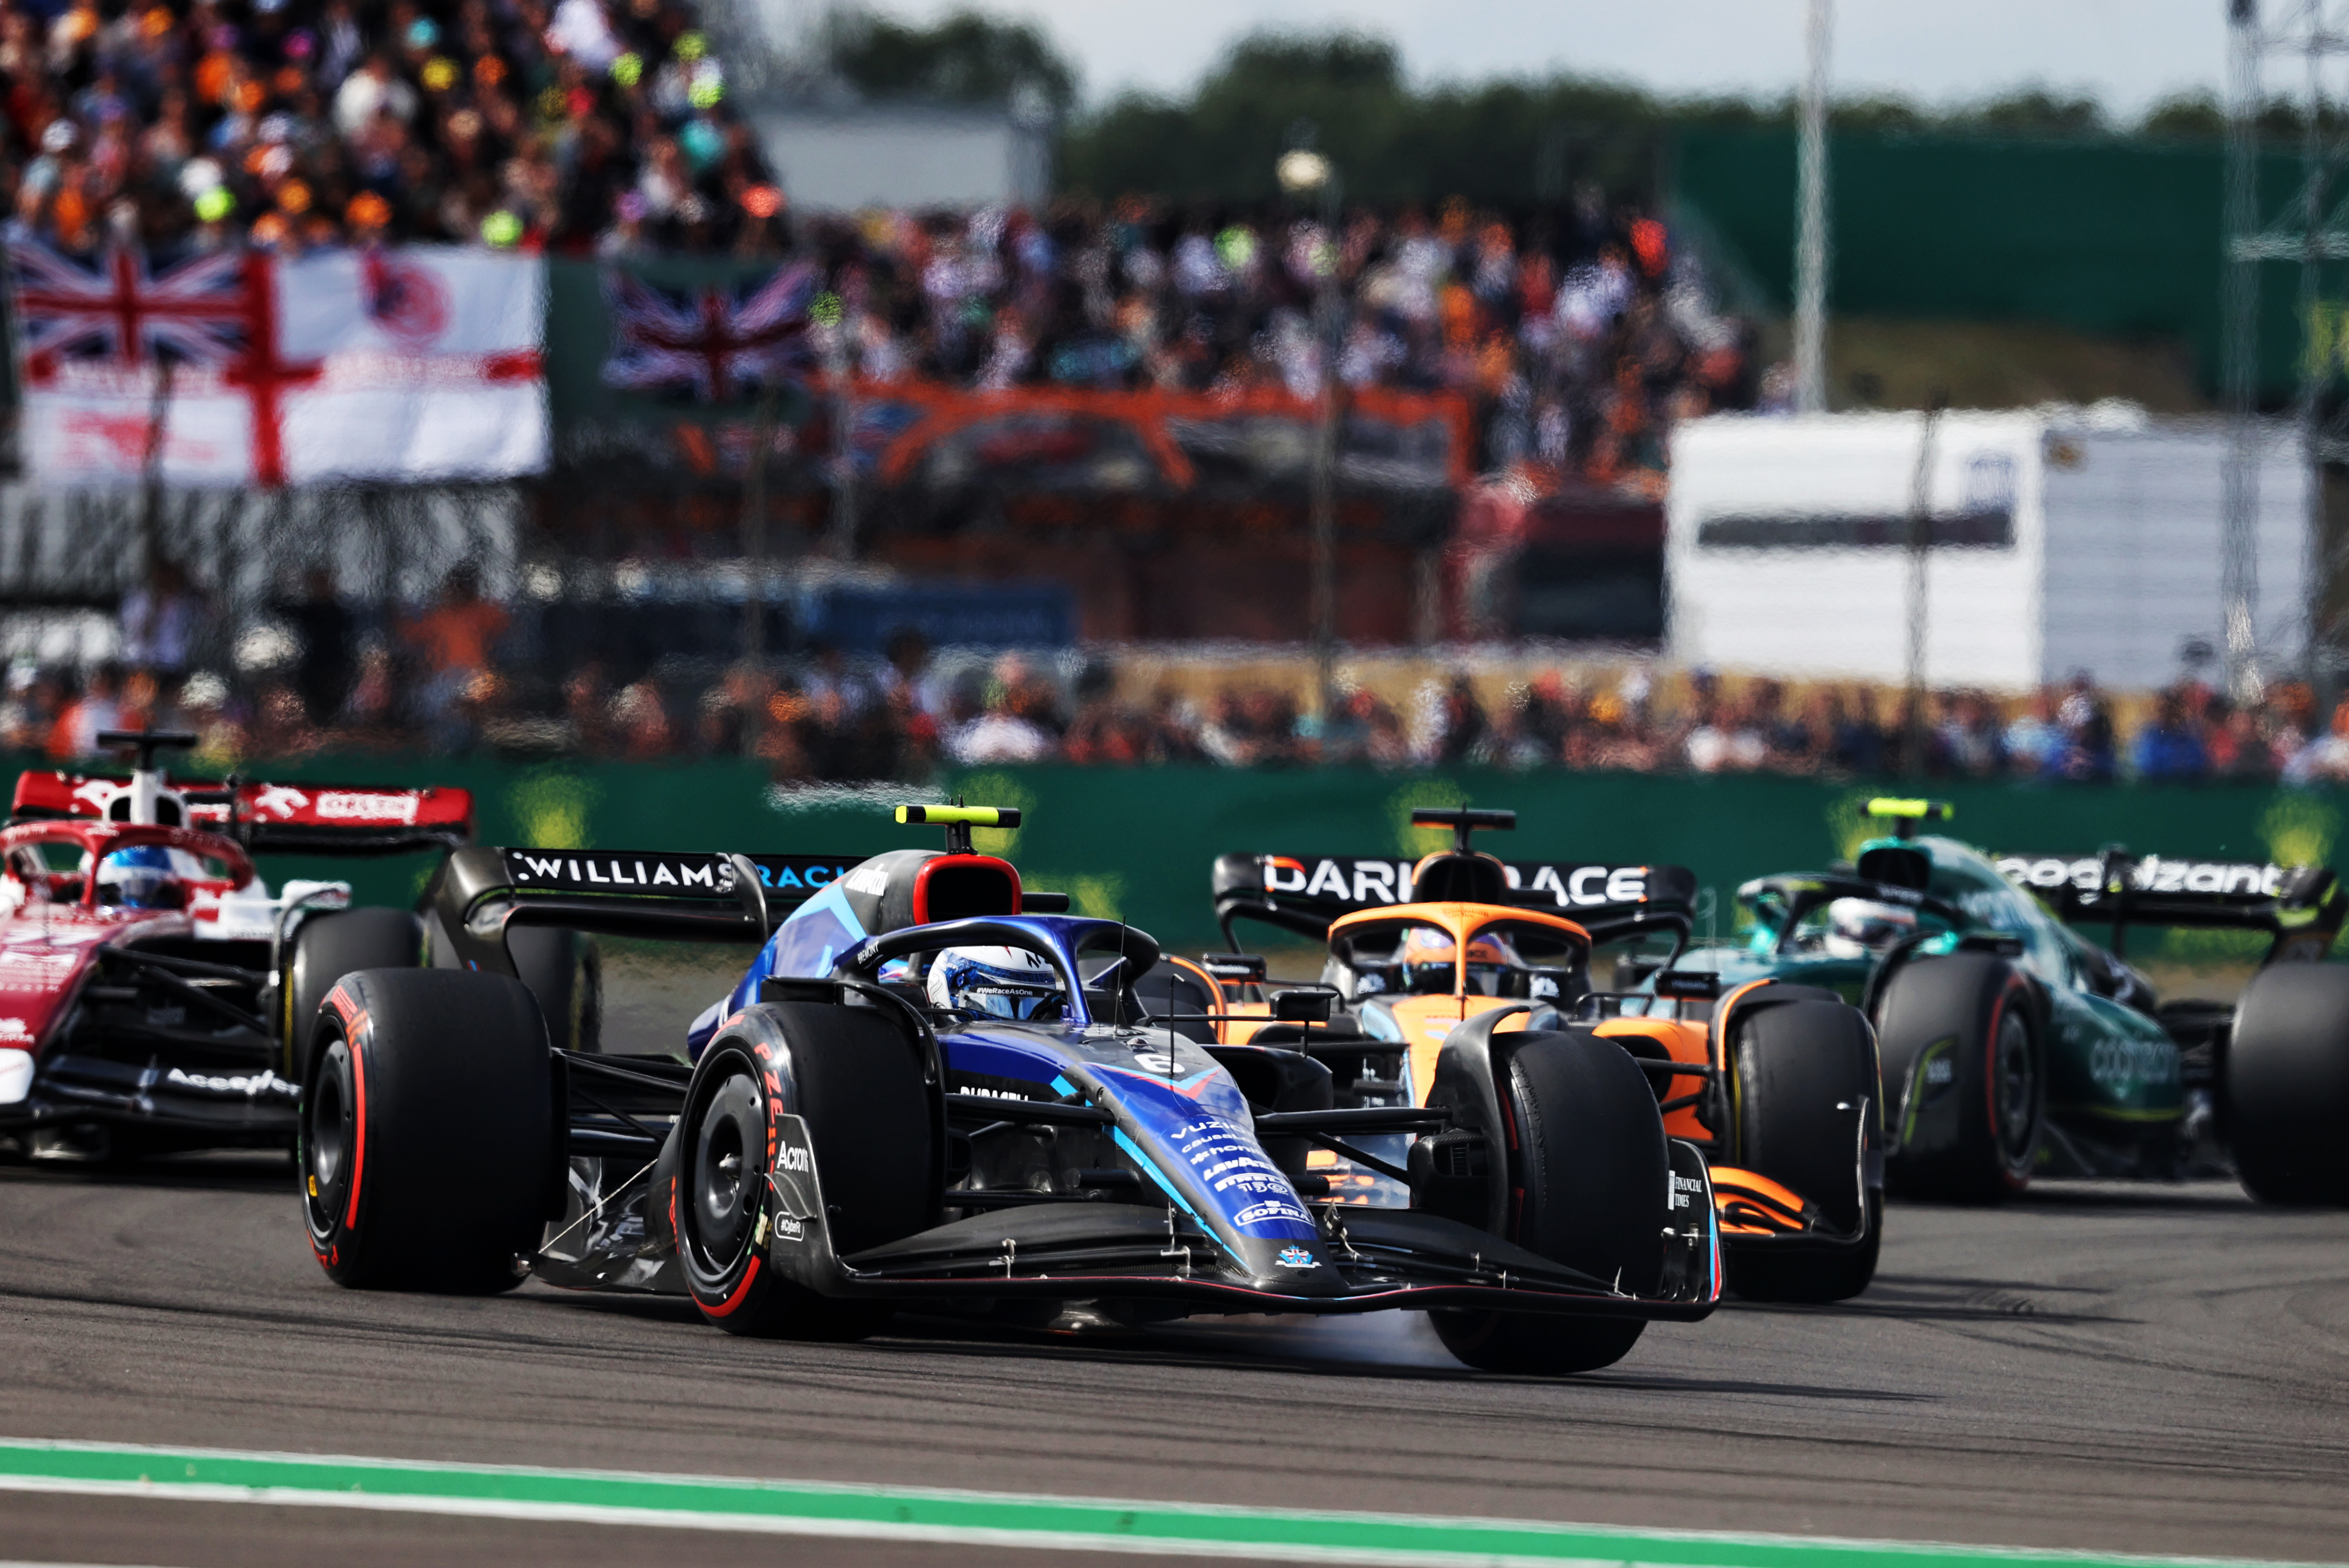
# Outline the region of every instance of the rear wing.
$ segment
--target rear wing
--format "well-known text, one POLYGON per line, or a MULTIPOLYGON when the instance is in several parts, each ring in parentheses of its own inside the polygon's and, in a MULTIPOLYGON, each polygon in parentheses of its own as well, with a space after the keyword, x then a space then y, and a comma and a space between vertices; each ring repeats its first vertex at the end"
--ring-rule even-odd
POLYGON ((2137 855, 2116 848, 2092 855, 2004 854, 1992 857, 1997 868, 2014 887, 2041 898, 2066 923, 2211 928, 2270 931, 2277 938, 2263 962, 2322 959, 2343 926, 2349 901, 2331 868, 2137 855))
POLYGON ((426 897, 460 960, 480 970, 513 974, 505 933, 514 926, 538 926, 665 940, 761 943, 786 912, 815 897, 857 865, 863 857, 474 846, 457 850, 443 863, 426 897))
MULTIPOLYGON (((177 803, 184 826, 221 834, 253 852, 357 856, 398 854, 433 848, 454 850, 470 842, 473 825, 472 794, 464 788, 274 784, 233 779, 221 784, 165 784, 158 792, 158 812, 177 803)), ((17 776, 11 820, 128 820, 138 780, 30 770, 17 776)))
MULTIPOLYGON (((1414 859, 1230 854, 1217 857, 1212 873, 1216 912, 1227 941, 1237 950, 1233 921, 1257 919, 1318 940, 1325 939, 1330 923, 1346 913, 1412 901, 1414 859)), ((1511 861, 1503 863, 1512 905, 1562 914, 1585 927, 1598 945, 1625 940, 1651 930, 1669 930, 1683 942, 1692 929, 1698 880, 1687 867, 1598 863, 1511 861)))

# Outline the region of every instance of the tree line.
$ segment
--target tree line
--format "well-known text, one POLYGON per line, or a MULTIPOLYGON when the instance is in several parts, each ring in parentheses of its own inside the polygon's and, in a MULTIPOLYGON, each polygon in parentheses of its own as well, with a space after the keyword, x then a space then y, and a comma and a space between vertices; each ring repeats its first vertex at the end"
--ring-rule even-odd
MULTIPOLYGON (((1186 98, 1131 91, 1090 108, 1081 102, 1080 72, 1038 25, 961 10, 926 26, 854 10, 833 12, 820 42, 828 73, 865 99, 1011 106, 1057 127, 1059 183, 1066 192, 1106 198, 1143 190, 1179 200, 1254 202, 1276 195, 1275 160, 1290 146, 1313 145, 1343 171, 1346 199, 1377 202, 1423 201, 1454 194, 1498 207, 1558 201, 1587 180, 1619 195, 1665 183, 1671 135, 1684 129, 1783 130, 1795 123, 1793 98, 1662 97, 1625 82, 1571 74, 1412 85, 1392 43, 1361 32, 1262 31, 1239 39, 1186 98)), ((2210 141, 2225 134, 2224 109, 2207 92, 2171 97, 2133 123, 2118 123, 2093 99, 2035 87, 1939 109, 1889 96, 1837 100, 1830 112, 1835 132, 1885 137, 2061 138, 2210 141)), ((2262 137, 2297 141, 2299 109, 2280 99, 2261 116, 2262 137)))

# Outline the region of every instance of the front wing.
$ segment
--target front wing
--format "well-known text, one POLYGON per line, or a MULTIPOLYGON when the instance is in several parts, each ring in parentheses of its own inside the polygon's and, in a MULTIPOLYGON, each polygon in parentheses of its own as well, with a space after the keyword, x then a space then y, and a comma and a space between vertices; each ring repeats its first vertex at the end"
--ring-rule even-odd
MULTIPOLYGON (((1285 1290, 1225 1272, 1213 1237, 1177 1210, 1141 1204, 1087 1201, 1047 1202, 975 1215, 843 1258, 832 1249, 820 1171, 770 1172, 759 1229, 769 1267, 824 1296, 918 1301, 1018 1297, 1057 1300, 1099 1298, 1185 1304, 1201 1313, 1349 1314, 1393 1308, 1473 1308, 1692 1322, 1709 1315, 1722 1294, 1721 1239, 1713 1189, 1702 1154, 1678 1139, 1670 1145, 1672 1190, 1663 1275, 1652 1293, 1630 1293, 1467 1225, 1413 1210, 1312 1204, 1322 1237, 1321 1288, 1285 1290)), ((588 1288, 681 1291, 657 1218, 669 1206, 671 1176, 651 1166, 631 1179, 644 1191, 597 1199, 617 1212, 632 1196, 653 1224, 612 1226, 616 1245, 581 1244, 576 1222, 557 1234, 533 1264, 547 1282, 588 1288)), ((813 1147, 797 1116, 780 1118, 800 1148, 813 1147)))

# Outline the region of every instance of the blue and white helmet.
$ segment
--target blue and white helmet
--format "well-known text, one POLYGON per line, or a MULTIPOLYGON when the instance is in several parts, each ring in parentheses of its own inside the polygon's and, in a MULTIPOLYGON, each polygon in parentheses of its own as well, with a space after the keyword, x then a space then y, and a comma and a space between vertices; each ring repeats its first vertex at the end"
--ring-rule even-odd
POLYGON ((97 873, 100 903, 135 909, 171 908, 182 901, 175 883, 185 873, 167 846, 150 845, 131 846, 112 851, 100 861, 97 873))
POLYGON ((1059 1016, 1063 1002, 1060 975, 1040 953, 1002 945, 948 948, 939 952, 929 970, 927 997, 936 1007, 1018 1021, 1049 1020, 1059 1016))

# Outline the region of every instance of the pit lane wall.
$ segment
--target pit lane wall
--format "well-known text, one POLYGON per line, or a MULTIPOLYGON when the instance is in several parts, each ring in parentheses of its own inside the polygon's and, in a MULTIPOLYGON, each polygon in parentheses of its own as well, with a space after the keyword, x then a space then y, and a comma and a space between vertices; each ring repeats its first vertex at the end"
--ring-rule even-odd
MULTIPOLYGON (((1624 774, 1516 774, 1467 768, 1405 774, 1351 770, 1249 772, 1216 768, 988 767, 956 771, 932 784, 783 790, 743 763, 550 764, 327 757, 292 764, 245 764, 249 777, 461 786, 474 791, 482 843, 829 854, 850 857, 935 840, 936 832, 894 826, 885 807, 961 794, 974 803, 1020 806, 1028 825, 1013 833, 978 833, 978 847, 1015 858, 1031 887, 1070 892, 1079 913, 1131 920, 1178 952, 1218 946, 1208 895, 1213 857, 1227 851, 1405 856, 1437 847, 1444 836, 1407 826, 1413 807, 1463 804, 1517 810, 1520 830, 1490 840, 1511 858, 1684 864, 1715 892, 1717 931, 1731 929, 1730 894, 1742 880, 1769 872, 1817 867, 1851 853, 1870 830, 1862 805, 1872 794, 1917 793, 1914 785, 1757 777, 1674 778, 1624 774)), ((1948 783, 1924 792, 1956 803, 1955 835, 1989 847, 2093 853, 2109 843, 2169 856, 2335 864, 2349 796, 2251 786, 2158 787, 1948 783)), ((348 877, 367 901, 407 902, 422 888, 427 859, 341 860, 268 857, 264 875, 348 877)), ((2234 958, 2222 933, 2199 933, 2179 960, 2234 958)))

